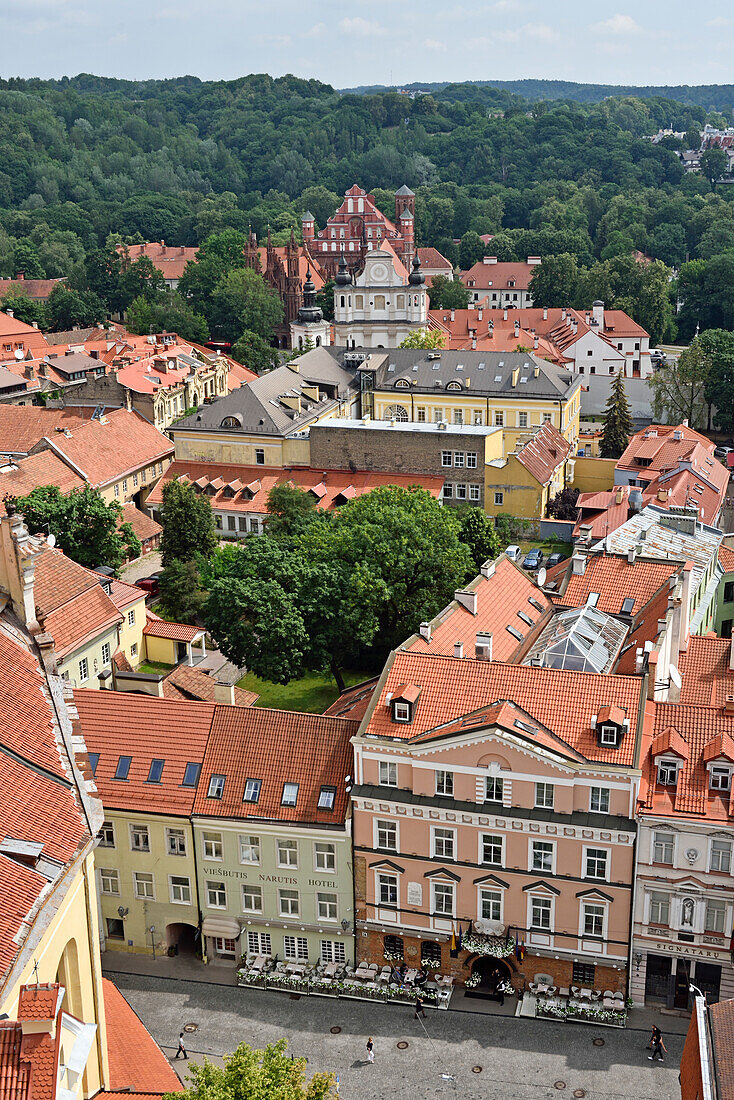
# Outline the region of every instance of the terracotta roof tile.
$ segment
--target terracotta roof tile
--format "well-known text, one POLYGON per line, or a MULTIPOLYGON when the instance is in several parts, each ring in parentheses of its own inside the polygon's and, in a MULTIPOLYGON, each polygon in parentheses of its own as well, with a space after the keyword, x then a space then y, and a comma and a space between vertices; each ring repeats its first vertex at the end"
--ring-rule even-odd
POLYGON ((719 560, 720 563, 725 572, 734 572, 734 549, 727 546, 721 545, 718 552, 719 560))
POLYGON ((21 987, 17 1014, 20 1021, 38 1019, 52 1020, 56 1018, 58 1007, 59 991, 60 987, 58 983, 43 985, 25 985, 21 987))
MULTIPOLYGON (((20 951, 22 944, 16 942, 23 925, 47 884, 46 878, 29 868, 24 867, 0 853, 0 891, 3 901, 0 911, 0 983, 4 979, 20 951)), ((0 1098, 3 1092, 2 1068, 0 1068, 0 1098)), ((2 1067, 2 1045, 0 1041, 0 1067, 2 1067)))
POLYGON ((137 1094, 157 1094, 183 1091, 183 1086, 168 1060, 142 1022, 120 992, 109 979, 102 978, 110 1077, 109 1082, 111 1092, 122 1091, 137 1094))
POLYGON ((30 1089, 30 1065, 27 1060, 21 1060, 22 1028, 20 1024, 14 1021, 4 1020, 0 1022, 0 1100, 28 1100, 30 1089))
MULTIPOLYGON (((182 664, 175 667, 165 678, 163 682, 163 692, 165 698, 176 699, 190 699, 202 701, 214 702, 215 679, 206 673, 188 665, 182 664)), ((241 706, 253 706, 259 697, 257 693, 234 687, 234 705, 241 706)))
POLYGON ((162 532, 162 526, 150 516, 131 503, 123 505, 119 524, 129 523, 141 543, 159 536, 162 532))
POLYGON ((85 483, 83 478, 68 466, 61 458, 51 451, 47 451, 20 459, 16 468, 0 474, 0 515, 6 515, 4 500, 5 495, 20 497, 28 495, 34 488, 47 485, 55 485, 65 494, 74 489, 82 489, 85 483))
MULTIPOLYGON (((681 569, 680 563, 636 558, 631 564, 624 555, 591 554, 587 556, 585 572, 581 574, 570 572, 567 587, 553 599, 559 606, 578 607, 586 603, 592 591, 600 594, 596 605, 598 609, 608 614, 619 614, 626 597, 634 600, 630 613, 635 616, 664 587, 668 591, 671 577, 675 576, 681 569)), ((566 562, 566 570, 572 570, 571 563, 566 562)))
POLYGON ((116 605, 104 591, 97 575, 74 562, 56 548, 45 547, 37 557, 34 584, 34 596, 39 623, 54 639, 57 655, 62 657, 78 648, 85 641, 98 635, 122 620, 116 605))
POLYGON ((564 463, 571 451, 571 445, 551 422, 547 422, 534 432, 532 438, 515 452, 517 459, 540 484, 544 485, 548 483, 557 469, 564 463))
POLYGON ((730 791, 716 792, 709 789, 707 761, 721 755, 734 760, 734 714, 727 713, 723 707, 678 704, 655 704, 653 732, 655 737, 673 727, 686 747, 686 757, 678 771, 676 787, 658 786, 653 751, 649 752, 643 768, 643 778, 640 797, 645 808, 657 814, 668 814, 675 816, 682 814, 706 815, 707 819, 725 821, 734 815, 734 810, 730 805, 730 791))
POLYGON ((159 618, 149 618, 144 628, 143 633, 154 637, 179 641, 190 642, 203 633, 203 628, 164 620, 159 618))
MULTIPOLYGON (((707 1010, 712 1044, 714 1053, 713 1066, 716 1082, 716 1097, 726 1100, 734 1095, 734 1003, 730 999, 706 1006, 707 1010)), ((683 1095, 695 1095, 691 1092, 683 1095)))
POLYGON ((63 432, 57 432, 57 428, 75 430, 91 420, 94 408, 65 408, 53 409, 30 405, 18 406, 2 404, 0 408, 0 453, 27 454, 45 436, 63 438, 63 432))
POLYGON ((342 692, 334 703, 324 711, 324 715, 347 718, 360 722, 366 712, 378 681, 377 677, 349 688, 342 692))
POLYGON ((679 656, 678 666, 682 679, 680 702, 686 704, 709 706, 723 706, 727 695, 734 694, 734 671, 729 668, 732 640, 709 636, 694 635, 690 638, 686 652, 679 656))
POLYGON ((531 276, 537 265, 533 265, 526 262, 499 262, 487 264, 480 260, 469 269, 460 273, 460 278, 466 287, 473 281, 475 289, 485 289, 489 288, 493 290, 506 289, 513 283, 512 289, 519 290, 525 290, 529 288, 531 276))

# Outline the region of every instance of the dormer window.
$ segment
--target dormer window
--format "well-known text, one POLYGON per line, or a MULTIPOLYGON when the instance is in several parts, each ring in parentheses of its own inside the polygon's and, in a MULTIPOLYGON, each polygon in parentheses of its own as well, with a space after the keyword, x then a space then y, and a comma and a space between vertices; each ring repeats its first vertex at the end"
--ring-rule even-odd
POLYGON ((619 728, 611 724, 605 724, 600 727, 599 740, 601 745, 612 747, 617 747, 619 738, 619 728))
POLYGON ((658 784, 665 786, 677 786, 677 776, 679 765, 677 761, 671 760, 663 760, 658 762, 658 769, 657 778, 658 784))
POLYGON ((615 705, 608 705, 601 708, 596 718, 596 727, 599 747, 619 747, 626 724, 623 710, 615 705))
POLYGON ((420 687, 410 684, 401 684, 394 692, 388 695, 386 701, 391 710, 392 721, 399 723, 409 723, 413 720, 415 709, 420 693, 420 687))
POLYGON ((710 768, 709 785, 711 790, 725 791, 729 791, 731 787, 731 768, 727 766, 715 765, 710 768))
POLYGON ((410 704, 403 702, 395 702, 393 706, 393 718, 395 721, 406 722, 410 722, 410 704))

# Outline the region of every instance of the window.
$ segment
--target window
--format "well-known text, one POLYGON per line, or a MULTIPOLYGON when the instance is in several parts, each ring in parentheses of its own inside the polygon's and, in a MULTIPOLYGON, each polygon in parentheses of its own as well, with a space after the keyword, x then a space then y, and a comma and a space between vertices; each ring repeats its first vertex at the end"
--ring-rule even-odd
POLYGON ((449 796, 453 796, 454 784, 454 779, 453 772, 440 770, 436 772, 436 794, 449 796))
POLYGON ((552 421, 552 414, 548 413, 544 413, 543 416, 543 423, 548 423, 552 421))
POLYGON ((160 783, 161 781, 165 761, 161 759, 152 759, 149 772, 146 782, 151 783, 160 783))
POLYGON ((201 764, 189 762, 186 765, 184 775, 182 782, 182 786, 187 787, 193 787, 197 786, 201 764))
POLYGON ((297 890, 284 890, 282 889, 278 891, 279 909, 280 916, 290 916, 297 917, 299 914, 299 894, 297 890))
POLYGON ((457 468, 464 468, 465 464, 465 456, 463 452, 456 451, 453 455, 454 461, 454 466, 457 468))
POLYGON ((433 911, 435 914, 453 916, 454 902, 454 885, 451 883, 432 882, 433 900, 433 911))
POLYGON ((138 646, 137 642, 130 644, 130 657, 136 657, 138 652, 138 646))
POLYGON ((552 842, 542 841, 531 841, 531 847, 532 851, 531 870, 552 873, 553 869, 553 862, 554 846, 552 842))
POLYGON ((540 782, 535 784, 535 803, 536 807, 547 808, 553 808, 554 804, 554 785, 547 783, 540 782))
POLYGON ((281 805, 285 806, 296 807, 299 785, 298 783, 285 782, 283 786, 281 805))
POLYGON ((433 408, 433 422, 438 423, 442 422, 443 418, 443 408, 433 408))
POLYGON ((127 479, 123 479, 122 486, 123 492, 126 493, 128 489, 128 484, 127 479))
POLYGON ((501 836, 481 834, 481 863, 497 866, 502 866, 502 861, 503 845, 501 836))
POLYGON ((594 987, 595 983, 595 965, 591 964, 586 964, 574 961, 572 967, 572 982, 575 984, 594 987))
POLYGON ((673 865, 674 847, 674 838, 672 834, 657 832, 653 833, 653 862, 662 864, 673 865))
POLYGON ((396 875, 381 873, 377 875, 378 899, 380 905, 398 906, 398 880, 396 875))
POLYGON ((713 840, 711 845, 709 870, 715 872, 730 873, 731 869, 731 857, 732 847, 731 842, 722 840, 713 840))
POLYGON ((234 957, 236 953, 237 940, 223 937, 214 937, 214 944, 216 953, 221 956, 225 955, 227 956, 234 957))
POLYGON ((100 868, 101 893, 111 895, 119 895, 119 875, 117 870, 100 868))
POLYGON ((410 722, 410 707, 408 703, 402 702, 395 702, 393 705, 393 715, 395 720, 397 721, 410 722))
POLYGON ((467 487, 465 483, 458 483, 455 487, 455 493, 456 499, 462 500, 466 500, 467 496, 467 487))
POLYGON ((478 502, 480 499, 480 486, 473 484, 469 486, 469 498, 471 501, 478 502))
POLYGON ((104 821, 98 835, 99 835, 99 847, 115 848, 114 827, 112 822, 108 821, 104 821))
POLYGON ((236 530, 236 517, 228 514, 227 519, 228 529, 232 531, 236 530))
POLYGON ((284 947, 284 957, 292 961, 303 960, 307 961, 309 957, 308 942, 307 937, 298 937, 291 935, 284 935, 283 939, 284 947))
POLYGON ((441 859, 449 859, 453 860, 455 857, 455 833, 453 829, 439 828, 438 827, 433 829, 433 839, 434 857, 441 859))
POLYGON ((609 813, 610 793, 608 788, 598 787, 592 787, 590 793, 590 811, 594 812, 609 813))
POLYGON ((246 836, 242 835, 239 837, 240 855, 240 862, 244 864, 260 864, 260 839, 256 836, 246 836))
POLYGON ((127 616, 128 625, 132 627, 135 623, 135 609, 133 608, 128 611, 127 616))
POLYGON ((208 798, 217 799, 221 799, 222 797, 225 784, 226 776, 222 775, 213 775, 210 779, 207 795, 208 798))
POLYGON ((211 908, 226 908, 227 904, 225 883, 216 881, 207 881, 206 885, 207 891, 207 905, 211 908))
POLYGON ((215 522, 215 526, 217 530, 222 530, 223 526, 222 517, 218 514, 214 516, 215 522))
POLYGON ((86 682, 88 678, 88 658, 83 658, 78 662, 80 684, 86 682))
POLYGON ((531 904, 530 924, 532 929, 546 930, 550 930, 551 926, 552 908, 552 900, 540 897, 531 897, 531 904))
POLYGON ((321 941, 321 959, 325 962, 331 962, 342 963, 346 962, 346 953, 344 943, 340 941, 321 941))
POLYGON ((144 872, 134 872, 133 876, 135 897, 141 899, 154 899, 154 887, 153 874, 144 872))
POLYGON ((277 861, 279 867, 298 867, 298 846, 296 840, 288 839, 278 839, 277 844, 277 861))
POLYGON ((337 895, 333 893, 319 893, 317 895, 317 911, 319 920, 337 920, 337 895))
MULTIPOLYGON (((96 753, 89 753, 88 756, 91 771, 92 775, 96 775, 96 770, 99 762, 100 754, 96 753)), ((68 680, 68 672, 63 674, 63 679, 68 680)))
POLYGON ((259 465, 264 465, 265 461, 264 454, 264 449, 255 448, 255 463, 259 465))
POLYGON ((453 414, 453 423, 456 425, 463 425, 463 411, 460 409, 454 409, 453 414))
POLYGON ((527 428, 528 424, 528 416, 527 412, 518 412, 518 426, 521 428, 527 428))
POLYGON ((443 489, 443 499, 453 499, 453 483, 445 483, 443 489))
POLYGON ((677 784, 678 763, 674 761, 661 761, 658 765, 657 776, 657 780, 660 785, 673 786, 677 784))
POLYGON ((120 488, 119 483, 116 483, 114 487, 114 496, 119 499, 120 493, 120 488))
POLYGON ((731 784, 731 773, 728 767, 715 765, 711 768, 709 782, 710 789, 714 790, 729 791, 731 784))
POLYGON ((202 835, 203 845, 203 854, 205 859, 219 860, 223 860, 223 847, 222 834, 218 832, 209 832, 205 831, 202 835))
POLYGON ((262 784, 262 781, 258 779, 247 779, 243 795, 243 802, 258 803, 262 784))
POLYGON ((494 422, 495 426, 504 426, 504 411, 495 411, 494 416, 494 422))
POLYGON ((109 665, 111 658, 111 651, 109 643, 103 643, 101 650, 101 657, 102 665, 105 666, 109 665))
POLYGON ((724 933, 725 926, 726 904, 723 900, 710 900, 706 902, 705 912, 704 927, 706 932, 720 933, 724 933))
POLYGON ((724 602, 730 602, 734 601, 734 582, 725 582, 724 589, 724 597, 723 595, 724 602))
POLYGON ((423 406, 416 409, 417 413, 417 422, 422 423, 426 423, 426 410, 423 406))
POLYGON ((243 912, 262 913, 262 887, 247 883, 242 885, 242 902, 243 912))
POLYGON ((270 933, 254 932, 248 932, 247 939, 248 953, 254 954, 271 955, 271 937, 270 933))
POLYGON ((133 486, 137 488, 139 481, 139 477, 137 472, 133 474, 133 486))
POLYGON ((421 944, 421 965, 430 964, 437 966, 441 966, 441 949, 440 944, 429 941, 423 941, 421 944))
POLYGON ((670 912, 670 894, 659 892, 651 892, 650 897, 649 923, 656 925, 668 925, 670 912))
POLYGON ((131 849, 135 851, 150 852, 150 847, 148 826, 134 824, 130 826, 131 849))
POLYGON ((314 846, 314 864, 315 870, 331 872, 336 870, 335 844, 325 842, 316 842, 314 846))
POLYGON ((453 453, 450 451, 442 451, 442 467, 451 467, 453 462, 453 453))
POLYGON ((317 809, 333 810, 334 806, 336 789, 335 787, 322 786, 320 791, 317 809))
POLYGON ((382 849, 393 851, 397 851, 397 823, 389 821, 379 820, 376 823, 376 847, 382 849))
POLYGON ((602 725, 600 733, 600 744, 603 745, 616 747, 618 738, 618 728, 614 725, 602 725))
POLYGON ((393 762, 379 761, 379 785, 397 787, 397 764, 393 762))
POLYGON ((494 502, 495 506, 502 506, 504 499, 504 493, 501 491, 495 491, 494 496, 494 502))
POLYGON ((191 904, 191 889, 189 877, 179 876, 169 876, 170 890, 170 898, 172 903, 187 904, 191 904))
POLYGON ((107 938, 124 940, 124 923, 122 919, 118 918, 106 918, 107 938))
POLYGON ((385 957, 390 957, 395 960, 404 958, 404 942, 402 937, 393 935, 385 935, 383 942, 383 950, 385 957))
POLYGON ((128 776, 129 770, 131 765, 132 757, 128 756, 120 756, 117 765, 113 779, 126 780, 128 776))
POLYGON ((502 802, 503 796, 503 782, 502 778, 492 776, 488 776, 486 780, 485 797, 485 801, 502 802))
POLYGON ((467 468, 477 468, 477 452, 467 452, 466 457, 466 464, 467 468))
POLYGON ((486 920, 501 921, 502 917, 502 894, 500 891, 485 889, 480 889, 479 918, 486 920))
POLYGON ((587 848, 585 858, 585 877, 597 879, 606 880, 607 876, 608 851, 604 849, 587 848))
POLYGON ((181 828, 166 828, 167 847, 168 855, 179 856, 185 856, 187 851, 185 831, 181 828))

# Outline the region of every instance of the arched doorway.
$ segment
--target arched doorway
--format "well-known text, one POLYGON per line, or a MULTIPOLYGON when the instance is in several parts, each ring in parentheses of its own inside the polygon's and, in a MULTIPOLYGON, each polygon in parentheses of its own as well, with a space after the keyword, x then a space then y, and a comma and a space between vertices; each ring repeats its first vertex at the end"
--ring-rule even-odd
POLYGON ((476 958, 472 964, 472 975, 479 974, 479 984, 473 988, 485 993, 495 993, 500 981, 512 981, 512 972, 510 967, 504 959, 483 955, 476 958))
POLYGON ((199 943, 198 930, 195 926, 183 923, 174 923, 165 926, 166 944, 168 948, 175 947, 175 954, 193 955, 197 953, 199 943))

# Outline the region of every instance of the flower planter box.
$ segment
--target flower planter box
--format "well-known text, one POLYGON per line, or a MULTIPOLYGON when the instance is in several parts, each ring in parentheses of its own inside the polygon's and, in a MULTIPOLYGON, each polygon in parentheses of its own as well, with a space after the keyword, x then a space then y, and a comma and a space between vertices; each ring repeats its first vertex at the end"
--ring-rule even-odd
POLYGON ((560 1022, 570 1022, 597 1026, 612 1027, 618 1029, 624 1029, 627 1025, 627 1018, 626 1013, 623 1020, 604 1019, 600 1016, 573 1012, 570 1013, 562 1009, 557 1012, 549 1012, 543 1010, 536 1004, 536 1018, 560 1022))

